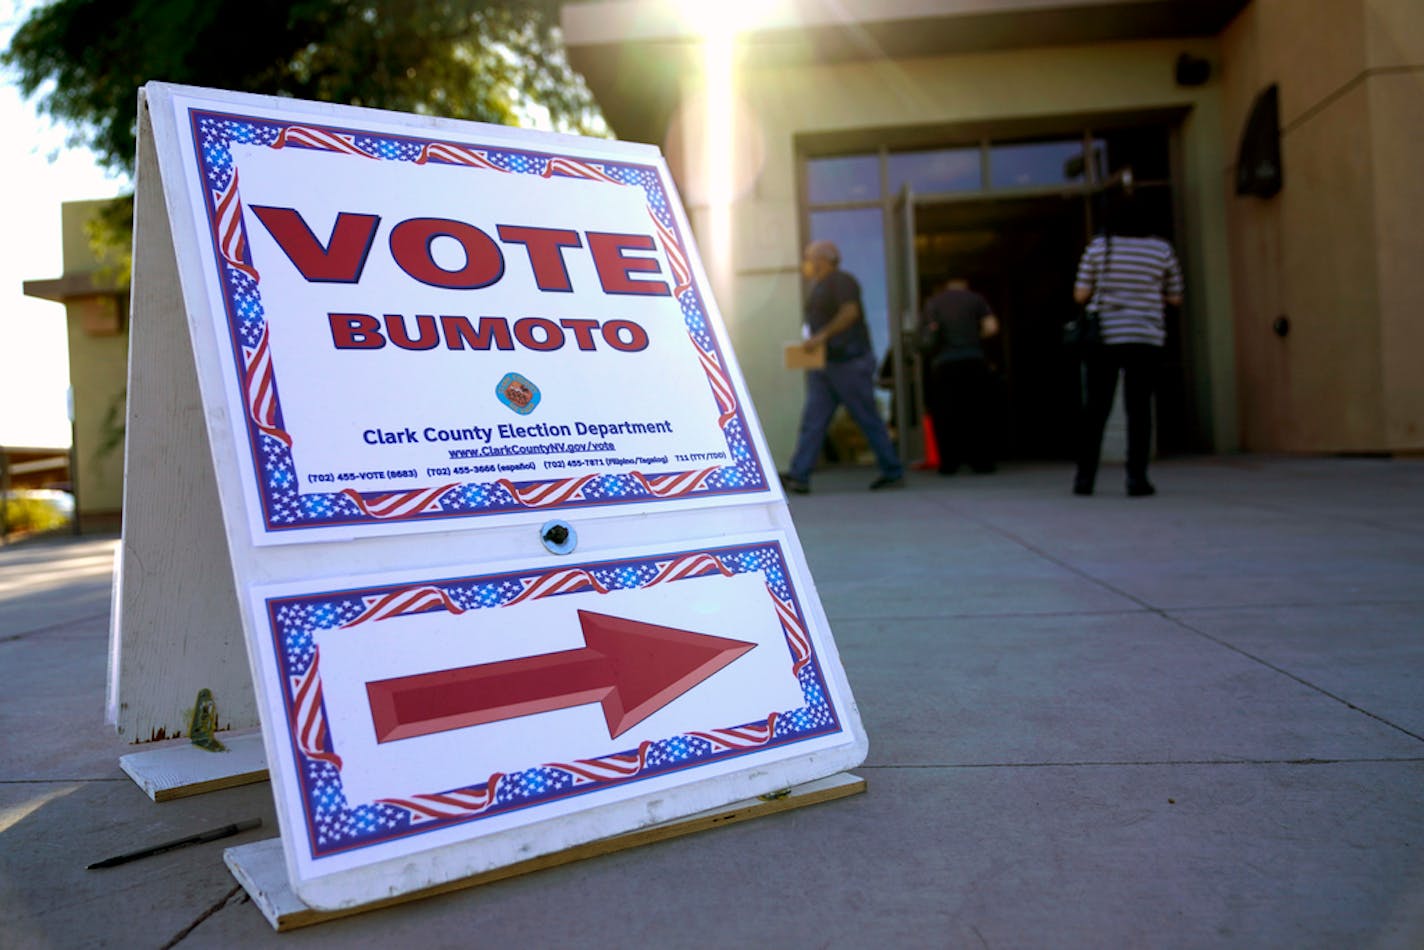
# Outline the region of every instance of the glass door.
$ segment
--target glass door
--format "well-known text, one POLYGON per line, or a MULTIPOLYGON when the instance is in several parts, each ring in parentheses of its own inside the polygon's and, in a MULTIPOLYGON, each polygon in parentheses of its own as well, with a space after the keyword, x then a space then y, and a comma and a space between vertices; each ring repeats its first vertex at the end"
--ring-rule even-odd
POLYGON ((919 275, 916 247, 916 219, 914 191, 907 184, 894 199, 886 223, 888 313, 891 346, 888 358, 892 369, 892 421, 893 433, 902 462, 908 464, 923 457, 924 449, 919 407, 923 406, 920 361, 916 341, 920 307, 919 275))

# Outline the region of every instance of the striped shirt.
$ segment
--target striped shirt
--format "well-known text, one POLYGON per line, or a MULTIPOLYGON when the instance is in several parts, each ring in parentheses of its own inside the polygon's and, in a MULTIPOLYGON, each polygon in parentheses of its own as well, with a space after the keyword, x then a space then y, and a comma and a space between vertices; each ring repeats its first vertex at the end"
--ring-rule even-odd
POLYGON ((1092 290, 1087 308, 1098 313, 1103 341, 1108 344, 1140 343, 1161 346, 1165 344, 1164 297, 1180 297, 1183 292, 1183 279, 1180 267, 1171 245, 1163 238, 1112 236, 1110 254, 1107 239, 1098 235, 1086 248, 1079 262, 1075 284, 1078 291, 1092 290))

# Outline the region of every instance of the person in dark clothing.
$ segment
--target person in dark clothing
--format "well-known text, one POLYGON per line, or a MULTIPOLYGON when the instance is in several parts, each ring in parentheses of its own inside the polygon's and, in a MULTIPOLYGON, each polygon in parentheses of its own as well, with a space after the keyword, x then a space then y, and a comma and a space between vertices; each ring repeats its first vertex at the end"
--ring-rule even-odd
POLYGON ((873 490, 904 486, 904 469, 874 400, 874 381, 877 365, 863 311, 859 284, 851 274, 839 268, 839 249, 830 241, 816 241, 806 248, 802 270, 809 283, 804 318, 806 336, 802 346, 810 353, 825 347, 825 367, 806 371, 806 398, 798 436, 789 471, 780 476, 786 490, 803 494, 809 491, 809 480, 836 408, 843 404, 865 436, 882 473, 869 486, 873 490))
POLYGON ((974 472, 986 473, 994 470, 992 394, 993 379, 982 342, 998 332, 998 322, 985 298, 969 289, 967 281, 952 278, 927 302, 921 315, 920 334, 921 351, 928 364, 927 404, 933 425, 940 474, 951 475, 966 461, 974 472))
POLYGON ((1183 301, 1183 274, 1171 243, 1151 233, 1142 208, 1128 196, 1119 196, 1112 206, 1111 227, 1093 239, 1080 258, 1073 299, 1098 315, 1101 342, 1089 348, 1083 358, 1085 399, 1079 427, 1073 494, 1090 496, 1094 492, 1105 425, 1112 409, 1119 374, 1123 377, 1127 431, 1126 494, 1133 497, 1151 496, 1157 491, 1147 476, 1152 437, 1152 401, 1156 376, 1166 339, 1165 306, 1180 307, 1183 301))

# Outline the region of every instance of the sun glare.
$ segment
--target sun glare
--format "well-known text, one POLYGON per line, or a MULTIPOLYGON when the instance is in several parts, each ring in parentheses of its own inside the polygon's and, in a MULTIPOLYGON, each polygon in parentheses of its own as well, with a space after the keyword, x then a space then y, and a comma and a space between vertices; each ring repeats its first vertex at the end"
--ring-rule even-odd
POLYGON ((31 798, 0 809, 0 834, 3 834, 33 813, 51 802, 64 797, 79 789, 79 785, 66 785, 43 792, 31 798))
POLYGON ((777 0, 670 0, 671 4, 683 21, 705 37, 721 33, 731 35, 763 24, 776 17, 783 4, 777 0))
POLYGON ((736 81, 735 68, 738 34, 766 22, 774 15, 779 4, 765 0, 721 0, 717 2, 690 0, 674 0, 674 5, 682 19, 701 36, 705 113, 702 118, 702 189, 707 201, 706 263, 714 288, 724 294, 730 290, 733 250, 732 215, 737 147, 735 123, 736 81))
POLYGON ((704 49, 706 84, 705 148, 704 169, 709 216, 708 230, 713 284, 719 291, 728 292, 732 266, 732 231, 733 167, 736 157, 733 115, 734 87, 733 65, 735 34, 729 30, 705 35, 704 49))

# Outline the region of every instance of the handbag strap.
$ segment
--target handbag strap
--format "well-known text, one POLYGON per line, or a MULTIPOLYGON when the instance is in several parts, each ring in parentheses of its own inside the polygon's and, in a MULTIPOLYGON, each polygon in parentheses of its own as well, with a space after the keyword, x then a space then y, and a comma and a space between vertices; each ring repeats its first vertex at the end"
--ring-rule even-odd
POLYGON ((1104 233, 1105 249, 1104 259, 1097 276, 1094 289, 1094 296, 1099 298, 1100 304, 1099 309, 1102 309, 1101 304, 1102 284, 1110 269, 1112 250, 1112 237, 1110 233, 1104 233))

